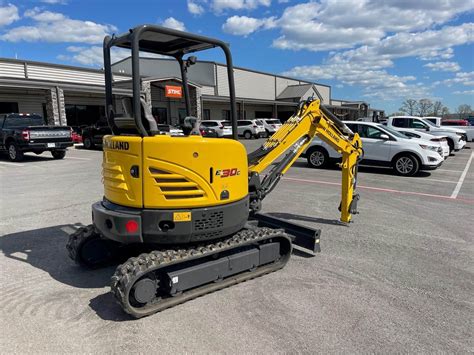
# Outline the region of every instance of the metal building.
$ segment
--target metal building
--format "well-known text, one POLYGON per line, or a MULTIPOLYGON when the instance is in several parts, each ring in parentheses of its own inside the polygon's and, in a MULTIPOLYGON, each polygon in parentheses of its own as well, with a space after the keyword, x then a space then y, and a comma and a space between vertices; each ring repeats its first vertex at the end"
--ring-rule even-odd
MULTIPOLYGON (((76 127, 92 124, 104 117, 104 75, 102 70, 22 60, 0 58, 0 113, 17 112, 40 113, 49 124, 65 124, 76 127)), ((277 117, 283 121, 293 113, 295 107, 300 100, 313 95, 321 99, 324 104, 330 104, 332 87, 325 85, 237 67, 234 72, 239 117, 243 119, 277 117)), ((165 123, 178 124, 185 118, 185 106, 183 98, 167 96, 167 87, 179 87, 181 84, 178 64, 173 60, 157 58, 142 58, 140 65, 142 77, 142 91, 157 121, 165 123)), ((230 117, 228 102, 228 85, 225 66, 219 63, 204 61, 200 61, 189 68, 190 89, 194 114, 205 119, 226 119, 230 117)), ((130 57, 113 64, 114 78, 114 94, 119 95, 131 95, 131 64, 130 57)), ((117 104, 117 111, 122 110, 117 104)))

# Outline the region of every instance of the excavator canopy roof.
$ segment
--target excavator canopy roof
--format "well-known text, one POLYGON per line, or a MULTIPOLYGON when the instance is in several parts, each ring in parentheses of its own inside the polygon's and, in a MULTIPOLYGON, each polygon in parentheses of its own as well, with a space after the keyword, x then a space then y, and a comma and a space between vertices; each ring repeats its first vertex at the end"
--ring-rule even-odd
POLYGON ((135 31, 140 31, 139 40, 139 50, 152 53, 177 57, 183 54, 214 48, 223 42, 206 37, 188 33, 154 25, 143 25, 132 29, 129 33, 113 38, 114 45, 124 48, 132 49, 132 37, 129 35, 135 31))

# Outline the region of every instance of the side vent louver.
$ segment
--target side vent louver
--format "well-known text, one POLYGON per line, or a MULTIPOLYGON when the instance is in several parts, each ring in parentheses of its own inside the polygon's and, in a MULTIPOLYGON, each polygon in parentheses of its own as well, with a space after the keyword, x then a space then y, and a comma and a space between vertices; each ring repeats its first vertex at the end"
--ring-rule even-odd
POLYGON ((150 173, 155 180, 157 185, 160 189, 164 197, 168 200, 191 199, 201 198, 204 197, 205 193, 199 186, 198 184, 181 175, 156 168, 150 167, 149 169, 150 173))

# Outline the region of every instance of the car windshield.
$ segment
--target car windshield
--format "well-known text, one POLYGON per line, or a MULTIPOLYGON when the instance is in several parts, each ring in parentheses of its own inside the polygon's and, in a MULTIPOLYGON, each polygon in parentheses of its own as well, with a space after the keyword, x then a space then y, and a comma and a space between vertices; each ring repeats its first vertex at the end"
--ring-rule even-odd
POLYGON ((259 120, 255 120, 256 124, 259 126, 263 126, 263 123, 259 120))
POLYGON ((380 125, 381 128, 386 131, 395 136, 395 137, 402 138, 406 139, 407 137, 403 134, 387 126, 384 126, 380 125))
POLYGON ((231 122, 229 121, 223 121, 221 122, 224 127, 231 127, 231 122))
POLYGON ((269 124, 280 124, 280 121, 276 119, 268 119, 265 121, 269 124))
POLYGON ((434 123, 427 119, 422 119, 423 122, 428 124, 429 125, 433 127, 437 127, 434 123))

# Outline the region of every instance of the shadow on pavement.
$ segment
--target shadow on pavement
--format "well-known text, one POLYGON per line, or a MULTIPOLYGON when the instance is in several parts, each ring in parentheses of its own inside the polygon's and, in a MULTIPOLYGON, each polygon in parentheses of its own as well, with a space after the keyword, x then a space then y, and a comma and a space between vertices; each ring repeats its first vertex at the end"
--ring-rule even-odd
MULTIPOLYGON (((0 238, 0 251, 7 257, 15 261, 27 263, 48 273, 54 279, 62 283, 79 288, 103 288, 109 285, 116 266, 111 266, 100 269, 90 270, 82 268, 74 263, 69 257, 66 248, 68 237, 73 231, 83 225, 79 224, 61 225, 5 235, 0 238)), ((110 292, 106 292, 91 299, 89 305, 101 319, 119 321, 131 320, 132 318, 123 312, 110 292)))
POLYGON ((89 303, 89 307, 103 320, 114 321, 120 322, 125 321, 136 320, 134 318, 123 311, 119 305, 111 292, 108 292, 97 296, 91 299, 89 303))
MULTIPOLYGON (((385 175, 396 176, 391 167, 386 167, 364 166, 359 166, 358 173, 368 173, 380 175, 385 175)), ((320 171, 329 170, 335 171, 338 170, 342 170, 335 164, 330 164, 326 167, 321 169, 317 169, 309 167, 307 163, 302 161, 298 161, 293 164, 294 167, 306 168, 312 170, 322 170, 320 171)), ((415 175, 410 177, 415 177, 422 178, 426 177, 431 176, 431 173, 427 171, 420 171, 415 175)), ((403 179, 403 176, 399 176, 399 177, 403 179)))
POLYGON ((52 278, 58 281, 71 286, 81 288, 102 288, 108 285, 114 270, 114 266, 95 270, 90 270, 84 269, 75 264, 69 257, 66 249, 66 245, 69 234, 82 225, 77 224, 61 225, 5 235, 0 238, 0 250, 7 257, 19 262, 27 263, 50 274, 52 278))
MULTIPOLYGON (((55 159, 52 156, 49 152, 45 152, 40 155, 37 155, 33 153, 25 153, 24 155, 24 159, 18 163, 38 162, 43 161, 50 161, 55 159)), ((1 153, 0 156, 0 161, 10 162, 14 164, 15 163, 10 161, 7 154, 5 153, 1 153)))

